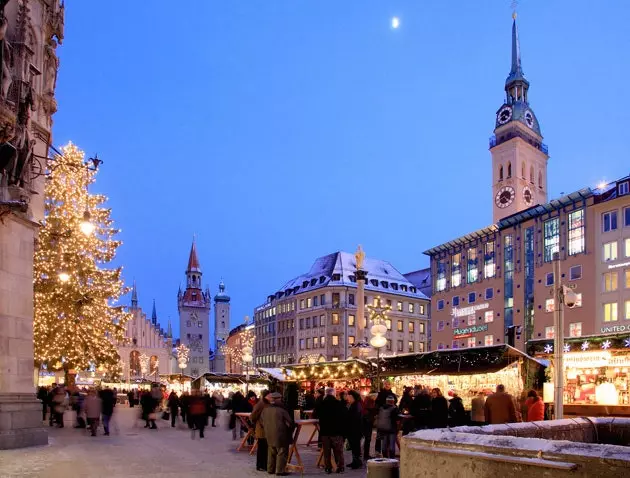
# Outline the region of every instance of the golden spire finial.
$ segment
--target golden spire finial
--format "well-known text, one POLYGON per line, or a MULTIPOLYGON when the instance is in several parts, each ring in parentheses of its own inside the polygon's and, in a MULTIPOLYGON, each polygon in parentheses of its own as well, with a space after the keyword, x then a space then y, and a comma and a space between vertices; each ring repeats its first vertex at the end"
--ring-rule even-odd
POLYGON ((511 8, 513 11, 512 16, 513 20, 516 20, 517 16, 517 14, 518 0, 512 0, 511 4, 511 8))
POLYGON ((514 19, 515 21, 517 17, 517 13, 515 10, 512 14, 513 21, 514 19))

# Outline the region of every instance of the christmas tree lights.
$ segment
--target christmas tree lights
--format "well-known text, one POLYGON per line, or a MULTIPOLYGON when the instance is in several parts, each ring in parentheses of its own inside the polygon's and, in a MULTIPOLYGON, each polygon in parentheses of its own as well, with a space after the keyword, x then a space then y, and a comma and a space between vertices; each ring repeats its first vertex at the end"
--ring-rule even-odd
POLYGON ((108 269, 104 266, 112 261, 121 242, 113 238, 119 231, 113 227, 110 209, 103 207, 107 199, 104 195, 88 194, 88 186, 94 182, 96 171, 84 164, 84 153, 71 143, 47 163, 49 173, 45 189, 45 216, 35 248, 34 265, 34 334, 35 364, 50 369, 62 369, 66 372, 86 370, 91 364, 102 368, 110 376, 121 376, 121 364, 116 344, 124 342, 124 326, 132 315, 114 303, 127 291, 121 278, 121 268, 108 269))

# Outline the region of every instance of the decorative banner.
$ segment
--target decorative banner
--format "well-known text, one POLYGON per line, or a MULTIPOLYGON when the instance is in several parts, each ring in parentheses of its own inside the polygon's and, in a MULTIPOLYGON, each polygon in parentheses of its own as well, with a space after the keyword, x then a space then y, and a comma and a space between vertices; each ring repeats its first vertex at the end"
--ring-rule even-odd
POLYGON ((568 353, 564 355, 563 363, 565 368, 588 368, 611 367, 630 367, 630 355, 621 355, 613 356, 610 352, 604 351, 599 352, 584 352, 568 353))
POLYGON ((480 304, 461 308, 452 307, 452 315, 455 317, 459 317, 471 315, 474 315, 476 311, 483 310, 489 308, 489 303, 480 304))

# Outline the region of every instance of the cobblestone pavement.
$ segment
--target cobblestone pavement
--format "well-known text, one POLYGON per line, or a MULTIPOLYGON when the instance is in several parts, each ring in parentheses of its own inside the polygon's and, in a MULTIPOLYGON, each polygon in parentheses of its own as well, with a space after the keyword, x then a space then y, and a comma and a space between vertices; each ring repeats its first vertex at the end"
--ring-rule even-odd
MULTIPOLYGON (((193 440, 187 428, 170 428, 170 422, 158 420, 158 430, 143 429, 143 423, 135 420, 137 409, 117 408, 110 436, 103 436, 100 428, 98 437, 92 437, 83 430, 74 429, 69 421, 63 429, 49 428, 49 445, 17 450, 0 451, 0 477, 56 478, 93 477, 149 477, 153 478, 178 477, 268 477, 267 473, 255 471, 255 457, 245 452, 235 452, 237 442, 231 440, 231 434, 222 423, 216 428, 206 428, 206 436, 202 441, 197 437, 193 440)), ((325 476, 322 469, 316 469, 317 447, 298 446, 305 465, 304 477, 325 476)), ((361 470, 346 470, 345 477, 365 477, 365 468, 361 470)), ((350 455, 346 451, 346 461, 350 463, 350 455)), ((71 419, 72 413, 67 413, 66 421, 71 419)), ((301 476, 298 472, 292 476, 301 476)))

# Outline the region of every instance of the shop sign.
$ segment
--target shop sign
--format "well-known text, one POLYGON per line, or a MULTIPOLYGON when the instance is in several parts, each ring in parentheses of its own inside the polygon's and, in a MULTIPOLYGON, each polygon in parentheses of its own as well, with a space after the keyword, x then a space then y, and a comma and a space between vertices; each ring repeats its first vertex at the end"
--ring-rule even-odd
POLYGON ((475 326, 464 328, 457 328, 453 330, 454 338, 459 338, 470 337, 473 333, 483 332, 488 330, 488 324, 485 325, 475 326))
POLYGON ((630 266, 630 261, 628 262, 620 263, 618 264, 608 265, 608 269, 614 269, 623 267, 630 266))
POLYGON ((616 333, 630 331, 630 326, 626 325, 617 325, 613 326, 607 326, 601 327, 601 333, 616 333))
POLYGON ((459 308, 452 308, 452 315, 455 317, 461 317, 465 316, 474 315, 476 311, 483 310, 489 308, 489 303, 485 303, 481 304, 465 307, 459 308))
POLYGON ((564 364, 565 368, 587 368, 610 367, 630 367, 630 354, 613 356, 610 352, 604 351, 599 352, 582 352, 568 353, 564 355, 564 364))

